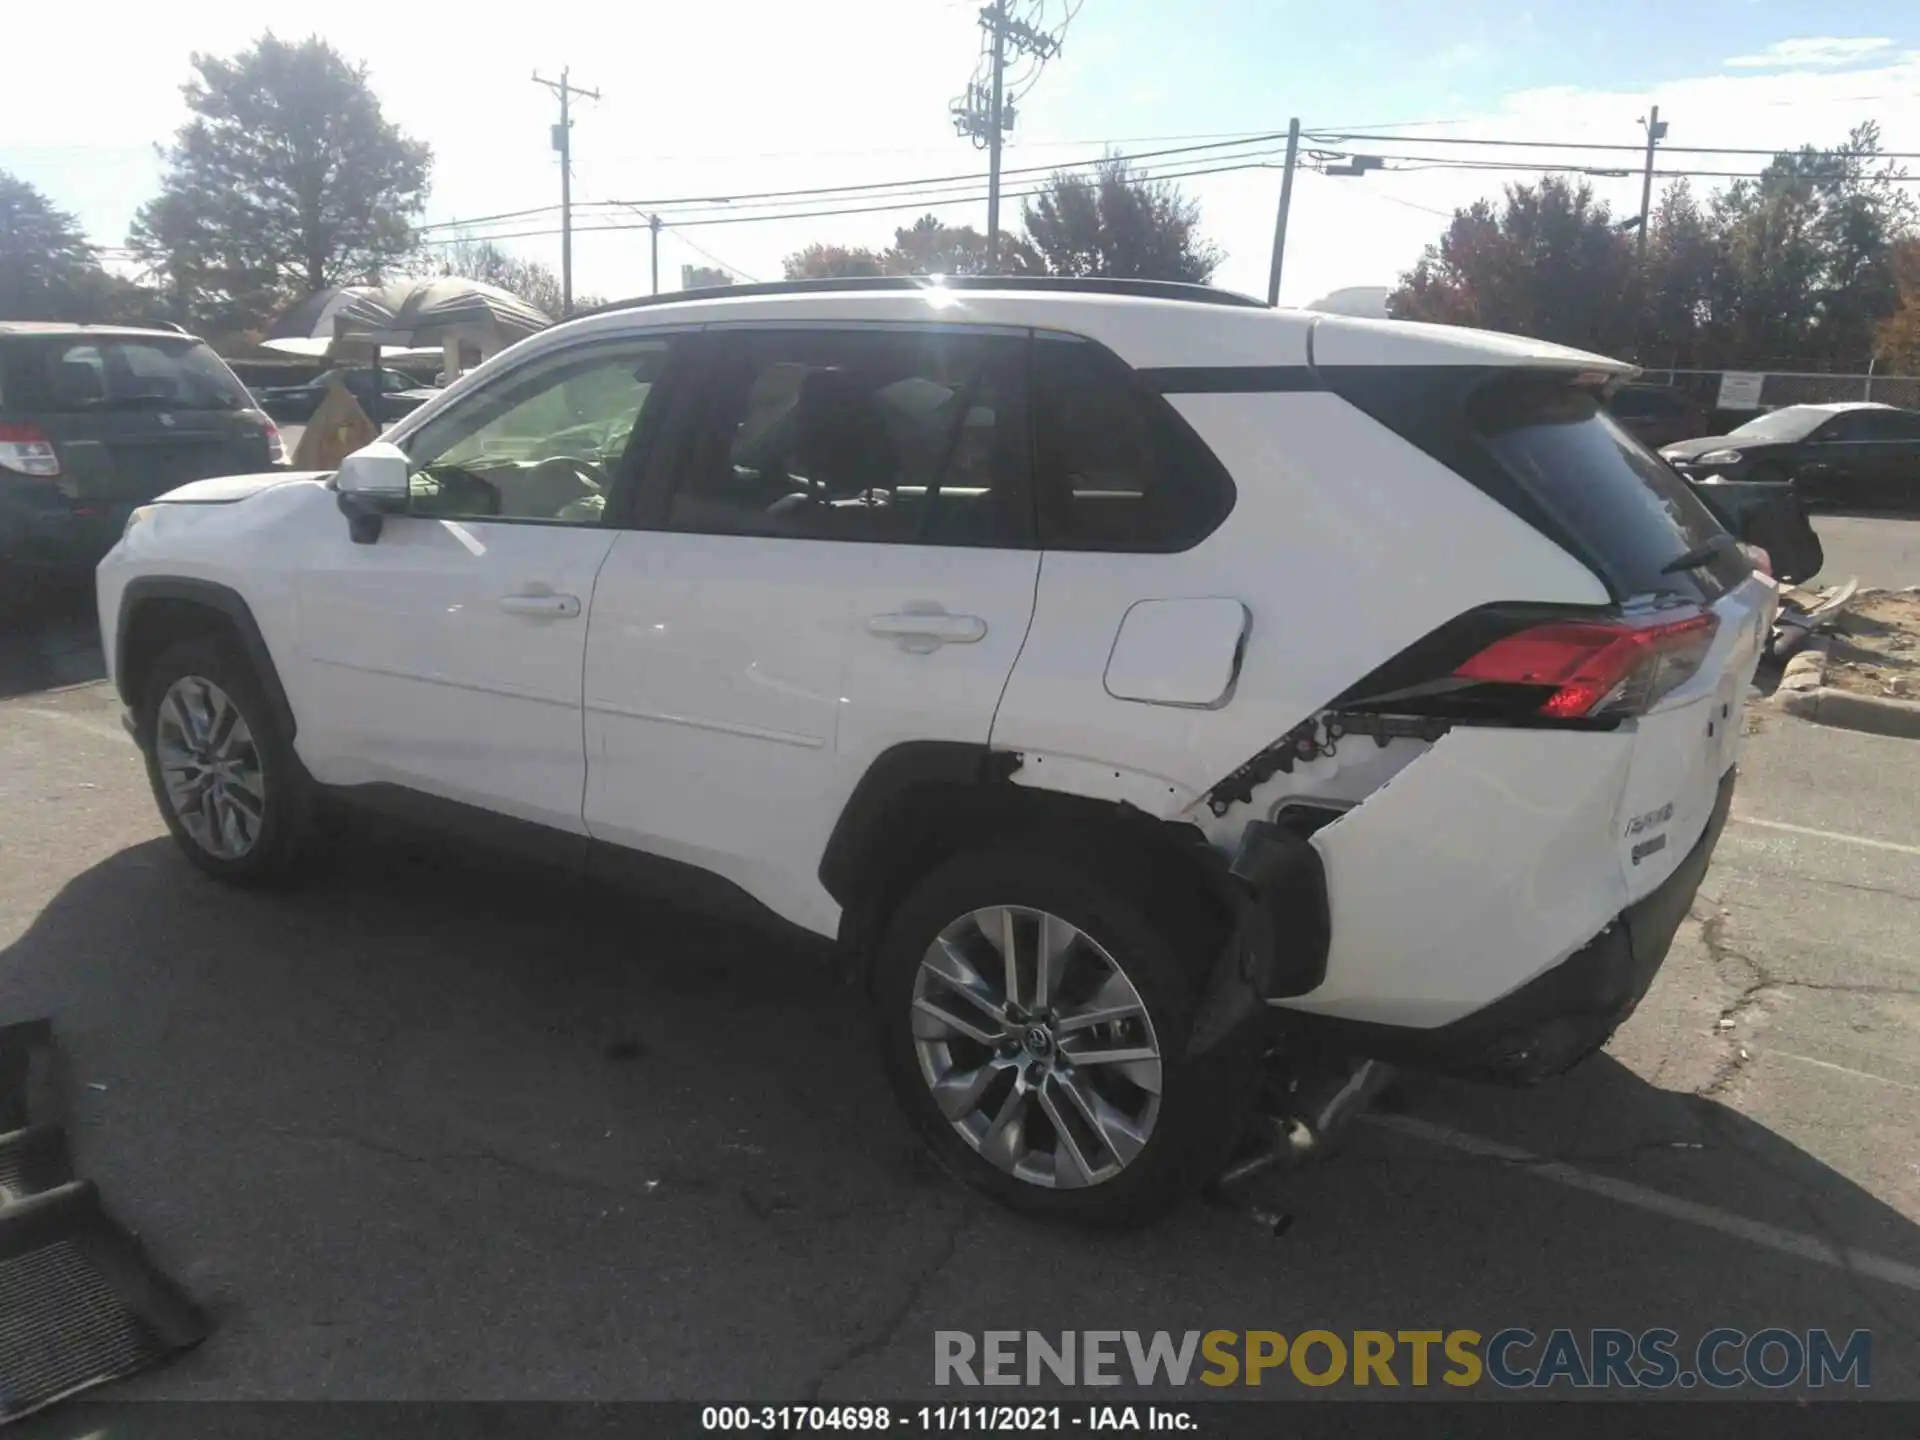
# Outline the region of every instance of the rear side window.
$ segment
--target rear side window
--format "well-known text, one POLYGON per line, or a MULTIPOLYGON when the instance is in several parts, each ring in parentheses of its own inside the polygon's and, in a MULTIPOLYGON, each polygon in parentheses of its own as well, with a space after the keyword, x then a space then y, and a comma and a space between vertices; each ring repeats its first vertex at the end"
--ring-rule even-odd
POLYGON ((1596 396, 1564 375, 1522 373, 1501 377, 1479 391, 1467 405, 1470 422, 1508 475, 1602 565, 1615 589, 1625 597, 1656 592, 1697 590, 1708 600, 1744 579, 1750 568, 1737 550, 1727 552, 1702 568, 1667 574, 1671 561, 1713 539, 1723 529, 1679 475, 1627 434, 1602 408, 1596 396))
POLYGON ((668 528, 701 533, 869 543, 1031 548, 1033 527, 1025 413, 1026 341, 1021 337, 959 329, 737 331, 716 336, 697 432, 667 509, 668 528))
POLYGON ((12 408, 62 413, 145 409, 174 411, 247 409, 253 407, 251 396, 210 348, 197 340, 88 337, 37 339, 24 346, 13 371, 12 408))
POLYGON ((1219 526, 1235 504, 1234 484, 1224 467, 1164 398, 1148 389, 1124 363, 1094 344, 1041 335, 1034 345, 1035 464, 1042 547, 1054 549, 1123 552, 1172 552, 1192 548, 1219 526))

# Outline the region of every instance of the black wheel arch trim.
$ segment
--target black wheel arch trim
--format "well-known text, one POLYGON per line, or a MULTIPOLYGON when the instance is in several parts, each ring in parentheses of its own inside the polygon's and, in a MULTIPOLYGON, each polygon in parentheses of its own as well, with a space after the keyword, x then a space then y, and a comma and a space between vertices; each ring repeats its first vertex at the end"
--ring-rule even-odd
POLYGON ((1018 767, 1019 757, 1009 752, 996 752, 984 744, 948 741, 910 741, 897 744, 877 756, 853 789, 830 834, 818 868, 818 879, 836 902, 846 907, 858 896, 860 880, 874 846, 879 843, 896 805, 913 791, 928 785, 974 786, 1005 777, 1018 767))
POLYGON ((157 601, 179 601, 212 610, 230 622, 272 708, 275 720, 290 743, 297 733, 296 721, 266 641, 246 600, 232 588, 215 582, 184 577, 144 576, 131 580, 122 592, 115 639, 114 676, 116 689, 123 703, 131 707, 138 699, 130 672, 128 645, 139 610, 143 605, 157 601))

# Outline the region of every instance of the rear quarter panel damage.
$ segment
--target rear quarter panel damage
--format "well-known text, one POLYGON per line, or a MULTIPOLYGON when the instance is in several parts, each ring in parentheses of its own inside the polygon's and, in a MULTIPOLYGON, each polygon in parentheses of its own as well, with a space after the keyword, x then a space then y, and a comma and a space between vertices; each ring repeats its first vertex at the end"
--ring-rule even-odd
POLYGON ((1420 1028, 1442 1025, 1493 1001, 1564 959, 1596 936, 1628 903, 1614 836, 1616 808, 1632 757, 1633 737, 1627 733, 1461 728, 1450 731, 1363 802, 1312 836, 1326 869, 1332 939, 1325 983, 1308 995, 1274 1003, 1305 1012, 1420 1028))

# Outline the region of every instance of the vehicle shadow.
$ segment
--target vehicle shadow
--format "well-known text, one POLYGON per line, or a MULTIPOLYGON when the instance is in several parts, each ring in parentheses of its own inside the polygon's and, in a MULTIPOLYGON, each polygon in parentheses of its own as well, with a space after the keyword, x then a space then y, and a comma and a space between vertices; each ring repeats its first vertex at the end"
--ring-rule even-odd
POLYGON ((106 675, 90 580, 57 585, 37 585, 28 593, 0 596, 0 699, 103 679, 106 675))
POLYGON ((1605 1055, 1549 1087, 1518 1093, 1416 1083, 1411 1112, 1358 1126, 1341 1156, 1311 1171, 1263 1180, 1249 1203, 1191 1207, 1146 1232, 1099 1237, 1024 1221, 967 1197, 925 1162, 881 1082, 859 989, 805 946, 556 875, 446 852, 384 827, 361 827, 287 893, 236 892, 200 878, 165 840, 125 849, 70 881, 0 956, 0 1022, 50 1015, 66 1059, 78 1166, 217 1320, 215 1340, 136 1391, 187 1397, 778 1397, 930 1394, 933 1329, 1139 1329, 1576 1326, 1871 1328, 1877 1338, 1875 1394, 1920 1392, 1906 1364, 1920 1325, 1914 1290, 1536 1175, 1529 1160, 1463 1151, 1445 1138, 1463 1132, 1824 1246, 1920 1268, 1920 1228, 1824 1163, 1713 1098, 1662 1091, 1605 1055))

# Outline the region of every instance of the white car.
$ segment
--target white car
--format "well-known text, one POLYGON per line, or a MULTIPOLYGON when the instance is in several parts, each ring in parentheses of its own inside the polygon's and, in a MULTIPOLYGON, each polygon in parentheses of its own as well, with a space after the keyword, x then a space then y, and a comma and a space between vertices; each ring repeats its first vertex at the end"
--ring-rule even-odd
POLYGON ((1560 1071, 1600 1046, 1646 992, 1726 820, 1750 683, 1774 593, 1674 474, 1606 418, 1601 395, 1633 368, 1592 354, 1468 330, 1276 310, 1210 289, 1118 281, 874 281, 753 287, 616 308, 549 329, 495 357, 330 474, 272 474, 191 484, 139 511, 97 575, 105 650, 168 827, 203 871, 243 882, 293 867, 322 801, 359 799, 536 837, 539 854, 646 863, 825 938, 866 967, 884 1066, 912 1123, 951 1170, 1016 1207, 1103 1222, 1150 1216, 1215 1174, 1244 1128, 1264 1064, 1336 1079, 1358 1057, 1520 1082, 1560 1071))

